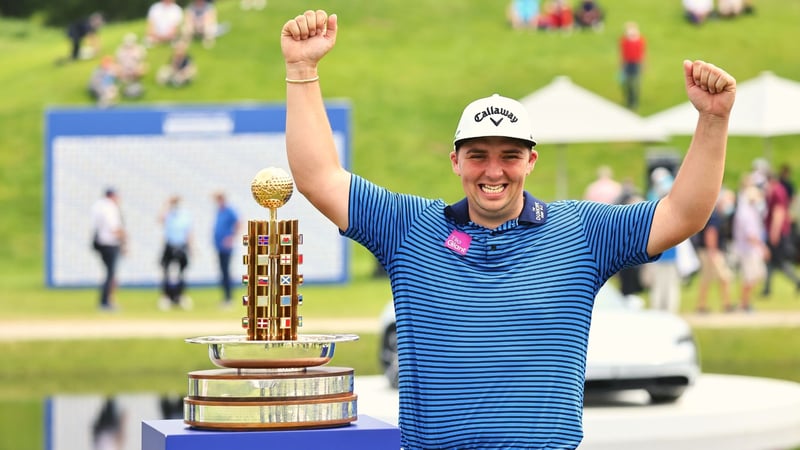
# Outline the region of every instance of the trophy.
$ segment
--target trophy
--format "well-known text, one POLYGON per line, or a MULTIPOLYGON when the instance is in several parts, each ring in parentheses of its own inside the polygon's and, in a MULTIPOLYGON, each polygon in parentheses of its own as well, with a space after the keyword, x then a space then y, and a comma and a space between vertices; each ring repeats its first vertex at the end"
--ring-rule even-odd
POLYGON ((189 343, 207 345, 210 359, 217 369, 193 371, 188 374, 188 393, 184 401, 184 422, 193 428, 219 430, 250 430, 323 428, 347 425, 357 419, 357 396, 353 393, 354 369, 324 366, 333 358, 336 343, 357 340, 358 336, 350 334, 330 335, 299 335, 297 329, 302 326, 302 318, 298 310, 304 300, 298 289, 304 280, 298 269, 304 259, 297 249, 304 237, 298 231, 298 219, 277 221, 277 210, 289 200, 293 191, 293 180, 283 169, 267 168, 259 171, 250 185, 254 199, 269 211, 269 220, 250 220, 242 243, 248 248, 243 260, 248 272, 241 278, 248 292, 242 299, 248 314, 241 319, 247 335, 210 336, 185 339, 189 343))

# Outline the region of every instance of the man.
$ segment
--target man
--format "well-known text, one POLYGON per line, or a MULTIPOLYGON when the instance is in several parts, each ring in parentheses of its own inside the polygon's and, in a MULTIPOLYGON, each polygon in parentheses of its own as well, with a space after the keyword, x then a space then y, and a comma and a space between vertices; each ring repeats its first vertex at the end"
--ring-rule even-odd
POLYGON ((160 217, 160 221, 164 227, 165 243, 161 259, 161 264, 163 272, 162 291, 162 296, 159 301, 159 309, 167 310, 174 306, 179 306, 184 309, 190 309, 192 305, 191 299, 185 295, 185 271, 189 263, 189 256, 191 237, 191 218, 187 211, 181 206, 181 198, 177 195, 170 197, 160 217), (177 274, 171 273, 174 265, 177 269, 177 274))
POLYGON ((69 37, 71 46, 70 59, 76 61, 84 57, 89 58, 93 57, 99 53, 101 49, 101 45, 99 35, 99 31, 105 22, 103 15, 99 12, 95 12, 88 16, 72 23, 67 26, 67 36, 69 37), (84 49, 82 46, 85 39, 89 46, 84 49))
POLYGON ((795 270, 794 264, 795 250, 791 235, 790 197, 778 174, 770 170, 765 187, 765 195, 766 207, 765 224, 770 258, 767 267, 767 271, 762 291, 762 297, 770 297, 771 291, 772 277, 776 270, 785 274, 795 287, 795 293, 800 293, 800 279, 795 270))
POLYGON ((624 32, 619 42, 621 62, 621 79, 626 108, 633 110, 638 109, 640 97, 641 75, 646 49, 646 42, 644 38, 641 34, 637 23, 630 21, 625 24, 624 32))
POLYGON ((596 180, 589 184, 586 189, 584 195, 584 200, 592 201, 609 204, 614 204, 619 203, 622 192, 622 184, 613 179, 613 170, 608 166, 604 165, 597 168, 597 176, 596 180))
POLYGON ((600 286, 622 267, 654 260, 659 254, 702 229, 717 199, 723 174, 728 121, 735 94, 735 80, 723 70, 701 61, 683 63, 688 96, 700 113, 696 133, 671 192, 660 201, 618 206, 568 200, 546 204, 523 191, 524 182, 539 157, 527 113, 519 102, 497 95, 477 100, 466 107, 457 128, 450 160, 453 171, 460 177, 466 199, 449 206, 442 201, 392 193, 344 170, 340 165, 318 81, 318 62, 334 47, 338 30, 338 18, 323 11, 308 11, 283 25, 281 43, 287 74, 287 157, 297 189, 345 234, 366 246, 387 269, 392 286, 397 321, 401 442, 403 449, 472 449, 575 448, 580 442, 585 360, 593 299, 600 286))
POLYGON ((181 25, 183 18, 183 9, 172 0, 159 0, 151 5, 147 14, 147 25, 145 41, 148 45, 166 44, 174 42, 180 37, 181 25))
POLYGON ((215 220, 213 235, 214 243, 218 258, 221 277, 221 284, 223 292, 223 296, 222 307, 230 307, 232 299, 230 268, 230 263, 235 236, 240 226, 238 216, 235 210, 227 204, 225 193, 220 190, 213 195, 217 205, 217 212, 215 220))
POLYGON ((114 299, 114 292, 116 288, 116 274, 117 262, 124 246, 126 235, 123 224, 118 195, 113 188, 109 188, 104 192, 104 197, 97 201, 93 207, 92 212, 94 233, 93 246, 99 254, 105 269, 105 278, 101 286, 99 308, 104 311, 111 311, 116 310, 117 306, 114 299))

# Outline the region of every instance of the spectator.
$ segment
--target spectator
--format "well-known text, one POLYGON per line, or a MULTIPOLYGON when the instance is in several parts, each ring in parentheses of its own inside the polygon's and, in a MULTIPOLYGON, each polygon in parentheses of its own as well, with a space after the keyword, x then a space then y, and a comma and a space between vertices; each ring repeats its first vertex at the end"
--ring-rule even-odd
POLYGON ((117 304, 115 300, 115 293, 117 285, 116 274, 118 259, 123 252, 126 241, 126 236, 118 196, 114 188, 108 188, 103 197, 95 203, 92 209, 92 217, 94 234, 93 241, 93 247, 98 252, 105 269, 105 277, 100 289, 100 295, 99 308, 104 311, 113 311, 117 309, 117 304))
POLYGON ((752 294, 755 284, 763 280, 766 275, 766 267, 765 262, 769 257, 769 250, 764 241, 765 231, 763 219, 761 215, 761 205, 764 201, 763 195, 760 189, 748 184, 740 193, 740 198, 735 211, 732 230, 735 254, 738 261, 741 281, 740 309, 747 312, 752 311, 752 294))
POLYGON ((101 49, 101 43, 99 35, 100 28, 104 25, 105 21, 101 13, 95 12, 85 18, 83 18, 68 25, 67 32, 71 45, 71 51, 70 56, 71 60, 85 59, 89 59, 100 53, 101 49), (84 48, 83 44, 84 40, 87 42, 88 46, 84 48))
POLYGON ((784 164, 780 166, 779 173, 779 181, 784 187, 786 191, 789 203, 791 204, 794 200, 795 190, 796 192, 795 184, 791 177, 791 168, 788 164, 784 164))
POLYGON ((200 39, 205 48, 210 48, 214 46, 218 31, 217 11, 213 3, 206 0, 193 0, 185 7, 184 23, 184 27, 183 31, 185 40, 200 39))
POLYGON ((261 10, 265 8, 267 4, 267 0, 240 0, 240 8, 243 10, 249 10, 253 9, 257 10, 261 10))
POLYGON ((178 195, 170 197, 159 218, 164 228, 165 243, 161 259, 161 265, 163 273, 162 286, 162 294, 158 305, 160 309, 167 310, 174 306, 178 306, 184 309, 190 309, 192 305, 191 298, 185 295, 185 271, 189 263, 191 236, 191 217, 181 204, 181 199, 178 195), (177 269, 177 273, 173 273, 173 269, 177 269))
POLYGON ((641 75, 646 49, 646 43, 644 38, 641 34, 637 23, 633 22, 626 22, 623 35, 619 41, 621 61, 621 81, 625 106, 629 109, 634 110, 638 109, 640 96, 641 75))
MULTIPOLYGON (((618 276, 620 285, 620 289, 623 295, 629 295, 642 293, 645 289, 642 283, 642 265, 635 265, 621 269, 618 273, 618 276)), ((637 203, 645 200, 643 196, 630 178, 626 178, 622 183, 620 196, 614 203, 624 205, 637 203)))
MULTIPOLYGON (((677 262, 677 250, 674 246, 663 251, 659 260, 643 265, 641 275, 645 286, 649 287, 650 308, 678 313, 680 304, 680 297, 681 279, 677 262)), ((674 178, 669 170, 663 167, 658 167, 651 172, 652 187, 648 195, 648 201, 658 201, 668 195, 674 183, 674 178)))
POLYGON ((183 20, 183 11, 181 7, 175 3, 175 0, 159 0, 149 8, 147 16, 147 31, 145 41, 148 46, 173 43, 180 37, 180 27, 183 20))
POLYGON ((691 23, 697 25, 705 23, 711 15, 713 11, 713 0, 683 0, 684 13, 687 20, 691 23))
POLYGON ((789 198, 786 189, 779 179, 778 175, 771 172, 768 177, 765 194, 766 208, 765 224, 767 236, 767 244, 769 248, 770 256, 762 292, 762 297, 769 297, 771 293, 771 286, 772 276, 777 269, 787 276, 795 288, 795 293, 800 293, 800 277, 796 274, 794 264, 795 251, 791 236, 791 220, 789 212, 789 198))
POLYGON ((591 29, 597 31, 601 31, 603 28, 603 23, 604 15, 602 10, 595 0, 582 0, 576 10, 574 16, 576 25, 582 29, 591 29))
POLYGON ((146 49, 143 45, 139 44, 136 34, 132 33, 127 33, 124 37, 122 43, 117 50, 116 55, 116 63, 118 70, 118 74, 119 82, 122 87, 122 94, 127 97, 134 98, 139 97, 143 94, 143 90, 141 80, 147 71, 146 49))
POLYGON ((720 17, 727 18, 732 18, 738 16, 743 12, 744 8, 744 0, 718 0, 717 5, 717 11, 720 17))
POLYGON ((173 51, 167 64, 161 67, 157 73, 156 80, 158 84, 180 87, 192 82, 197 72, 197 68, 188 52, 188 43, 182 40, 175 43, 173 47, 173 51))
POLYGON ((781 164, 779 171, 779 179, 787 193, 789 205, 788 214, 790 218, 790 240, 795 251, 794 262, 800 262, 800 252, 796 251, 800 248, 800 225, 797 220, 800 219, 800 202, 795 194, 796 190, 796 186, 791 176, 791 167, 787 164, 781 164))
POLYGON ((696 310, 700 313, 705 313, 709 312, 708 303, 708 294, 712 283, 717 282, 719 287, 723 311, 732 313, 736 307, 730 302, 730 285, 732 274, 726 258, 726 245, 724 225, 726 217, 730 211, 731 201, 723 192, 719 197, 717 204, 706 225, 694 241, 701 264, 700 273, 700 280, 696 310))
POLYGON ((571 31, 574 23, 574 19, 572 10, 566 0, 545 0, 539 28, 544 29, 571 31))
POLYGON ((647 201, 656 201, 668 194, 674 182, 674 177, 669 169, 662 167, 655 167, 650 175, 651 182, 651 186, 647 194, 647 201))
POLYGON ((90 95, 95 101, 98 107, 105 108, 113 105, 118 101, 119 91, 117 83, 117 74, 118 70, 113 57, 109 55, 105 55, 101 60, 99 65, 95 68, 90 77, 88 85, 88 91, 90 95))
POLYGON ((749 175, 749 182, 763 191, 765 192, 769 175, 771 171, 770 163, 764 158, 757 158, 752 161, 751 165, 752 169, 749 175))
POLYGON ((597 179, 588 186, 584 194, 585 200, 609 204, 613 204, 617 203, 622 195, 622 185, 613 178, 613 173, 610 167, 603 165, 597 169, 597 179))
POLYGON ((507 16, 512 28, 516 29, 527 28, 537 29, 539 22, 540 9, 539 0, 512 0, 508 7, 507 16))
POLYGON ((217 205, 217 209, 213 233, 214 245, 218 256, 219 266, 221 277, 220 282, 223 292, 222 307, 230 307, 232 298, 232 286, 230 272, 230 263, 233 247, 236 240, 236 234, 240 226, 238 216, 236 212, 227 202, 225 192, 219 191, 214 194, 214 198, 217 205))

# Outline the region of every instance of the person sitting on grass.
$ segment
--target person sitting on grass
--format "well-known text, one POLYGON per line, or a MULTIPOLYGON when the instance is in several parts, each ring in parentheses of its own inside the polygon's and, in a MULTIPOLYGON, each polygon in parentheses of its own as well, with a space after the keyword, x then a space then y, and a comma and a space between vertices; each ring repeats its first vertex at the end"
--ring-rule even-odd
POLYGON ((197 74, 197 68, 188 52, 188 43, 182 39, 173 46, 173 52, 167 64, 161 67, 157 74, 156 80, 159 85, 169 85, 175 87, 181 87, 191 82, 197 74))
POLYGON ((91 97, 95 100, 98 107, 104 108, 112 105, 117 102, 119 90, 117 84, 117 67, 112 56, 106 55, 101 60, 97 68, 92 72, 88 86, 88 90, 91 97))
POLYGON ((185 8, 183 32, 183 39, 200 39, 205 48, 210 48, 214 46, 218 32, 217 11, 213 3, 206 0, 193 0, 185 8))

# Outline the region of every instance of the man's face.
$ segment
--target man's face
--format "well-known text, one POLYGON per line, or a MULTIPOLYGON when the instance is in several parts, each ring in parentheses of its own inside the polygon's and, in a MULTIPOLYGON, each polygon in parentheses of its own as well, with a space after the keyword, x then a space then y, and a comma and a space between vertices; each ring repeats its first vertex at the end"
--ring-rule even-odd
POLYGON ((464 142, 458 150, 450 153, 453 171, 460 176, 469 206, 470 219, 477 224, 492 229, 511 219, 518 217, 523 205, 522 193, 527 175, 531 172, 538 157, 538 152, 531 150, 523 141, 501 137, 474 138, 464 142))

